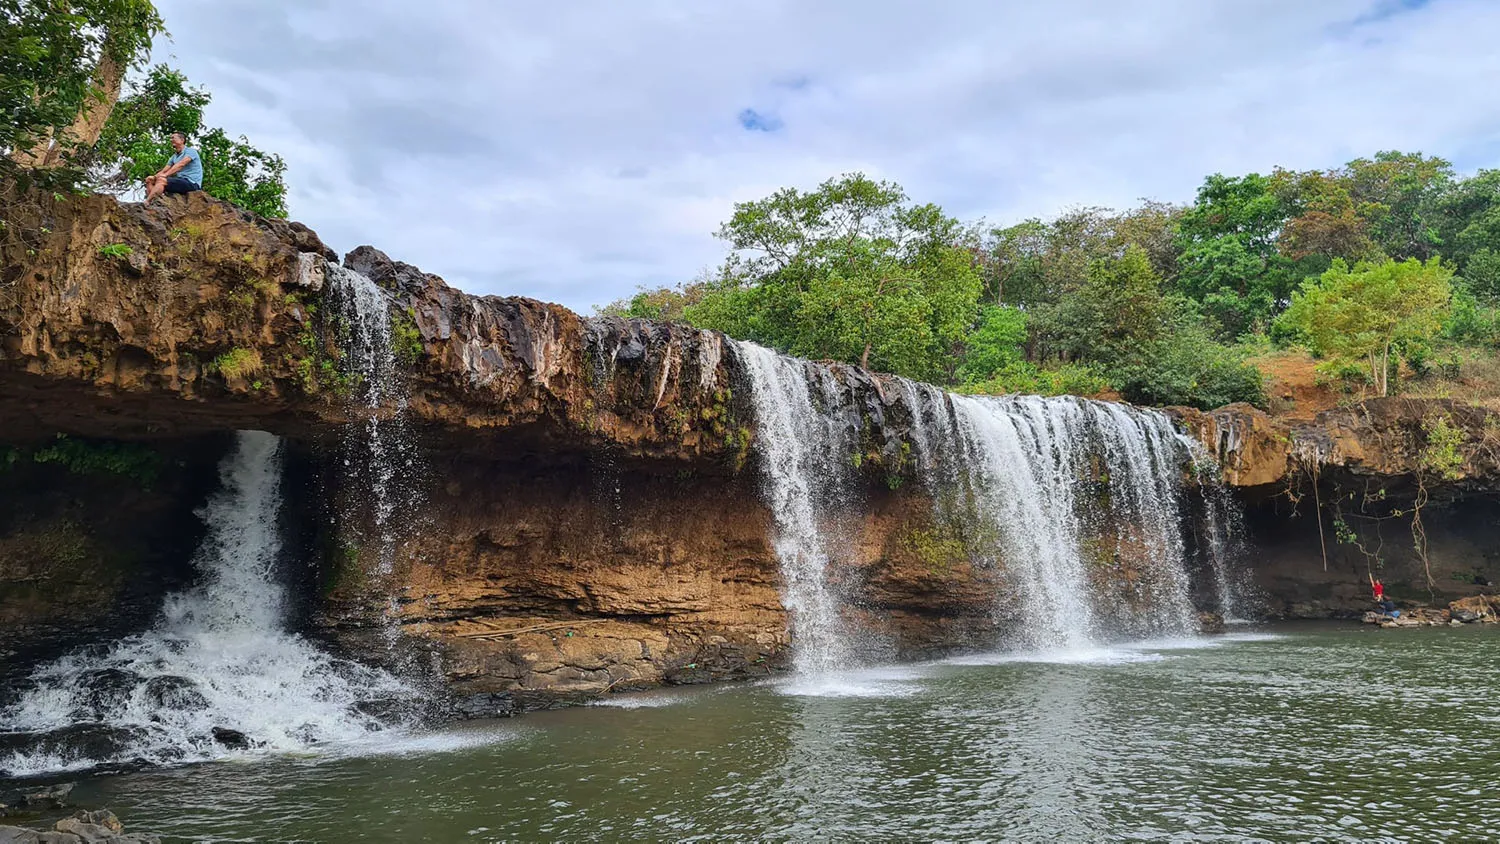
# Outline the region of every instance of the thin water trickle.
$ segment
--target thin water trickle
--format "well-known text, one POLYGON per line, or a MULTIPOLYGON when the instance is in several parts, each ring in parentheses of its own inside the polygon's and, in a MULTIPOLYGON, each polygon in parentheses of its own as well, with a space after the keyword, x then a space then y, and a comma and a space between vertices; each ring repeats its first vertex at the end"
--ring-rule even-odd
POLYGON ((392 338, 389 297, 372 280, 357 272, 332 264, 326 269, 331 302, 337 309, 348 335, 343 340, 345 377, 353 377, 356 401, 363 418, 344 438, 346 476, 358 488, 368 490, 369 520, 378 552, 375 575, 388 578, 394 571, 394 560, 400 537, 399 515, 411 511, 413 488, 408 479, 413 468, 413 454, 402 423, 407 399, 392 338))
POLYGON ((325 743, 356 740, 387 725, 358 709, 363 704, 406 696, 406 686, 383 672, 330 656, 284 628, 285 591, 278 578, 281 444, 275 436, 259 432, 240 432, 234 448, 220 466, 222 487, 200 512, 208 531, 193 561, 203 578, 197 586, 168 597, 154 629, 120 640, 104 651, 79 651, 35 670, 19 700, 0 711, 0 733, 11 733, 13 750, 0 757, 0 775, 18 776, 123 763, 160 764, 202 760, 244 753, 297 750, 325 743), (249 746, 233 750, 215 741, 215 729, 242 733, 249 746))

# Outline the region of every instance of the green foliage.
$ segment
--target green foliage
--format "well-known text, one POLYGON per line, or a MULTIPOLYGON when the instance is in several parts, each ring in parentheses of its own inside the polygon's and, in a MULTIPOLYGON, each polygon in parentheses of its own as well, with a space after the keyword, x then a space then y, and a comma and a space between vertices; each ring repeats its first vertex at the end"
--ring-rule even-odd
POLYGON ((719 232, 733 250, 720 271, 677 287, 645 290, 601 310, 619 316, 689 322, 808 357, 851 361, 980 393, 1117 391, 1131 401, 1211 407, 1233 401, 1266 402, 1262 377, 1246 357, 1307 343, 1326 358, 1319 371, 1337 379, 1373 383, 1384 394, 1402 359, 1418 377, 1466 358, 1453 345, 1500 346, 1500 169, 1458 179, 1446 160, 1417 153, 1386 151, 1332 169, 1209 176, 1187 207, 1152 202, 1124 211, 1087 207, 978 234, 933 206, 912 204, 898 186, 851 174, 807 192, 787 188, 757 202, 741 203, 719 232))
POLYGON ((1196 203, 1184 213, 1179 225, 1180 273, 1176 282, 1177 291, 1199 303, 1204 314, 1211 319, 1219 339, 1231 339, 1271 320, 1279 303, 1287 298, 1301 276, 1294 261, 1280 251, 1280 229, 1293 209, 1272 178, 1253 173, 1243 177, 1210 176, 1199 191, 1196 203))
POLYGON ((1388 376, 1391 350, 1401 343, 1425 343, 1437 334, 1449 310, 1452 272, 1436 257, 1424 263, 1414 258, 1399 262, 1388 260, 1380 263, 1360 262, 1352 268, 1338 259, 1327 272, 1304 283, 1281 320, 1287 327, 1301 332, 1314 352, 1346 364, 1364 359, 1370 367, 1371 379, 1382 396, 1389 394, 1388 376))
POLYGON ((685 308, 699 303, 711 282, 711 277, 705 275, 697 280, 677 288, 641 289, 629 298, 616 301, 595 310, 599 315, 670 322, 687 322, 685 308))
POLYGON ((1464 280, 1455 279, 1449 314, 1443 328, 1443 337, 1459 344, 1483 346, 1500 346, 1500 308, 1495 307, 1494 300, 1482 301, 1473 294, 1464 280))
POLYGON ((100 474, 113 474, 128 478, 143 486, 150 486, 158 477, 161 466, 160 455, 148 447, 136 444, 107 441, 76 439, 59 433, 52 445, 32 451, 29 458, 37 464, 55 463, 75 474, 83 475, 100 474))
POLYGON ((216 372, 228 379, 243 379, 261 372, 264 368, 264 363, 258 351, 245 348, 235 348, 218 356, 208 364, 209 371, 216 372))
MULTIPOLYGON (((153 5, 145 0, 0 0, 0 150, 28 150, 51 137, 65 143, 70 139, 60 137, 93 95, 91 83, 101 56, 123 67, 132 67, 145 59, 154 37, 162 31, 162 22, 153 5)), ((0 157, 0 167, 10 168, 11 161, 0 157)))
POLYGON ((1447 415, 1440 415, 1425 422, 1424 429, 1427 442, 1420 455, 1420 464, 1423 470, 1441 479, 1451 481, 1460 479, 1463 475, 1464 458, 1461 447, 1467 438, 1463 429, 1453 425, 1447 415))
POLYGON ((99 254, 110 257, 127 257, 133 253, 133 249, 130 245, 123 243, 113 243, 98 247, 99 254))
POLYGON ((701 296, 682 310, 691 323, 809 357, 856 361, 865 366, 931 380, 951 378, 954 351, 964 340, 976 317, 981 284, 961 226, 935 206, 910 204, 900 187, 852 174, 827 181, 810 193, 786 188, 763 200, 740 203, 718 234, 734 251, 717 278, 694 291, 701 296))
POLYGON ((984 381, 966 383, 958 388, 960 392, 979 395, 1003 395, 1019 393, 1048 396, 1061 395, 1095 395, 1110 390, 1110 382, 1100 371, 1090 365, 1076 364, 1061 364, 1043 368, 1025 361, 1018 361, 1000 368, 984 381))
POLYGON ((990 380, 1002 371, 1024 362, 1024 347, 1027 337, 1027 321, 1025 312, 1016 307, 987 305, 982 308, 978 324, 969 334, 965 342, 965 352, 958 373, 964 383, 975 383, 990 380))
POLYGON ((1487 246, 1474 251, 1468 258, 1463 267, 1463 279, 1474 296, 1489 305, 1500 305, 1500 251, 1487 246))
POLYGON ((1343 174, 1348 183, 1352 197, 1361 207, 1361 213, 1369 220, 1371 236, 1383 254, 1399 261, 1411 258, 1426 260, 1438 254, 1437 249, 1442 240, 1439 228, 1441 216, 1437 207, 1453 184, 1453 171, 1450 163, 1440 158, 1396 151, 1381 151, 1371 159, 1356 159, 1348 164, 1343 174))
POLYGON ((1210 410, 1236 401, 1264 406, 1266 399, 1262 375, 1256 368, 1245 363, 1243 351, 1218 343, 1201 324, 1195 321, 1185 321, 1173 329, 1121 356, 1109 370, 1110 380, 1125 399, 1137 404, 1160 405, 1183 405, 1210 410))
POLYGON ((212 97, 204 88, 191 86, 183 74, 164 65, 156 65, 128 96, 122 98, 112 111, 89 164, 95 186, 116 190, 131 189, 161 168, 173 153, 169 138, 172 132, 183 132, 201 155, 204 172, 204 192, 266 217, 286 217, 285 163, 279 156, 256 149, 242 136, 236 140, 218 128, 203 126, 203 110, 212 97))
POLYGON ((415 312, 408 307, 391 321, 391 339, 393 350, 398 360, 407 365, 415 364, 425 353, 425 346, 419 329, 415 320, 415 312))

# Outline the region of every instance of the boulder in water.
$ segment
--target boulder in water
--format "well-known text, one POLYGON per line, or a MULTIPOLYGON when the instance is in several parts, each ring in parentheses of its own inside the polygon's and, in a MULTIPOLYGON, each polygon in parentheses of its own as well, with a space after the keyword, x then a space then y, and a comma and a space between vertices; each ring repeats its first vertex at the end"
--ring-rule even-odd
POLYGON ((154 835, 138 834, 125 834, 121 823, 113 813, 107 810, 79 811, 73 816, 56 822, 52 831, 40 831, 21 827, 0 825, 0 844, 160 844, 160 838, 154 835))
POLYGON ((1221 634, 1225 632, 1225 623, 1222 615, 1218 613, 1205 611, 1198 614, 1198 624, 1201 632, 1205 634, 1221 634))
POLYGON ((85 723, 41 732, 0 734, 0 751, 21 756, 49 756, 77 760, 89 760, 101 765, 108 764, 131 768, 135 763, 127 761, 136 755, 134 751, 140 744, 144 731, 136 727, 113 726, 94 723, 85 723))
POLYGON ((10 809, 22 809, 37 811, 67 807, 67 798, 74 787, 74 783, 61 783, 48 786, 43 786, 0 793, 0 816, 4 816, 10 809))
POLYGON ((144 694, 147 701, 153 708, 186 711, 195 711, 208 708, 209 703, 193 681, 185 677, 167 675, 153 678, 145 683, 144 694))
POLYGON ((73 815, 74 819, 104 828, 113 833, 123 833, 123 825, 114 813, 106 809, 92 811, 80 810, 73 815))
POLYGON ((107 668, 86 673, 79 681, 85 691, 82 698, 84 705, 91 709, 93 718, 87 720, 107 720, 109 713, 119 711, 127 705, 140 679, 137 675, 119 668, 107 668))
POLYGON ((213 727, 211 731, 214 741, 227 748, 238 750, 248 749, 254 745, 246 734, 237 730, 221 727, 213 727))

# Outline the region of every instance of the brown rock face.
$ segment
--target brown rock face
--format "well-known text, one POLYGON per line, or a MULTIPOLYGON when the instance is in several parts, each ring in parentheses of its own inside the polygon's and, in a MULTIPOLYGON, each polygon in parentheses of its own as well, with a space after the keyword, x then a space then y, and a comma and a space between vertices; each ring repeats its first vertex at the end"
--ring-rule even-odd
MULTIPOLYGON (((257 427, 291 438, 313 464, 322 496, 296 515, 322 586, 312 618, 339 638, 366 645, 385 623, 433 649, 455 689, 476 694, 521 693, 531 704, 609 689, 760 674, 783 664, 788 622, 756 473, 746 469, 755 432, 732 352, 721 335, 680 326, 580 317, 562 308, 526 299, 471 296, 367 246, 350 253, 345 264, 378 283, 389 297, 407 404, 402 431, 415 458, 413 508, 401 514, 402 544, 387 575, 357 511, 369 491, 342 484, 339 441, 358 414, 341 352, 348 326, 329 290, 339 282, 331 251, 302 226, 255 219, 199 193, 142 208, 99 197, 61 202, 37 199, 30 229, 12 228, 4 244, 6 297, 0 298, 0 429, 6 442, 39 443, 56 434, 168 444, 206 433, 257 427)), ((854 368, 835 367, 836 378, 873 424, 860 436, 864 471, 874 483, 869 517, 854 530, 859 550, 836 579, 883 652, 921 650, 992 626, 992 575, 966 562, 925 557, 907 540, 931 520, 923 496, 899 492, 904 439, 882 382, 854 368)), ((135 581, 71 559, 48 559, 47 577, 98 586, 135 581)), ((95 608, 64 589, 53 602, 32 602, 28 617, 95 608)), ((201 492, 177 501, 174 518, 189 516, 201 492)), ((29 568, 0 574, 16 582, 35 576, 29 568)), ((88 541, 101 542, 107 533, 91 522, 88 541)), ((3 541, 30 542, 18 526, 3 541)))
POLYGON ((1348 483, 1378 482, 1405 488, 1421 473, 1430 487, 1495 488, 1500 476, 1500 416, 1480 407, 1452 400, 1430 400, 1393 397, 1367 400, 1353 406, 1320 412, 1312 423, 1284 424, 1248 404, 1234 404, 1207 413, 1183 407, 1170 409, 1182 425, 1207 447, 1222 466, 1225 479, 1232 487, 1266 489, 1298 483, 1298 477, 1325 476, 1348 483), (1435 441, 1434 432, 1439 423, 1452 429, 1455 439, 1447 444, 1435 441))
MULTIPOLYGON (((435 657, 436 669, 462 694, 539 706, 614 689, 762 674, 786 663, 788 619, 754 460, 755 425, 741 364, 724 336, 683 326, 578 316, 558 306, 525 299, 469 295, 367 246, 348 254, 343 265, 376 282, 388 300, 406 410, 393 426, 393 406, 375 411, 413 459, 396 473, 412 493, 396 515, 394 552, 370 525, 370 490, 350 481, 341 445, 370 414, 354 400, 362 386, 344 358, 351 328, 333 292, 348 279, 316 235, 297 224, 259 220, 198 193, 142 209, 105 198, 32 198, 0 240, 0 445, 28 459, 58 434, 148 445, 183 462, 150 491, 20 471, 0 475, 10 513, 0 515, 0 633, 45 638, 67 624, 104 636, 149 622, 163 592, 183 581, 187 552, 150 537, 194 538, 193 511, 213 481, 211 439, 236 428, 269 430, 290 440, 297 468, 285 483, 308 625, 369 655, 382 654, 387 624, 435 657), (87 626, 99 617, 120 618, 119 625, 87 626)), ((1394 502, 1419 487, 1430 496, 1470 494, 1499 478, 1491 417, 1455 403, 1405 404, 1398 398, 1329 413, 1292 430, 1245 406, 1178 413, 1253 503, 1252 538, 1285 551, 1261 560, 1274 599, 1323 611, 1355 603, 1362 557, 1334 558, 1336 583, 1316 580, 1317 524, 1332 532, 1330 511, 1290 532, 1282 503, 1317 488, 1327 503, 1368 484, 1394 502), (1435 475, 1433 424, 1439 415, 1461 436, 1435 475)), ((935 522, 930 492, 913 476, 911 420, 894 383, 851 366, 827 368, 848 418, 862 502, 844 527, 849 551, 831 577, 870 653, 899 656, 990 640, 1008 621, 996 601, 1014 592, 1001 566, 958 555, 935 522)), ((1100 590, 1130 595, 1137 547, 1128 526, 1113 526, 1088 563, 1100 590)))

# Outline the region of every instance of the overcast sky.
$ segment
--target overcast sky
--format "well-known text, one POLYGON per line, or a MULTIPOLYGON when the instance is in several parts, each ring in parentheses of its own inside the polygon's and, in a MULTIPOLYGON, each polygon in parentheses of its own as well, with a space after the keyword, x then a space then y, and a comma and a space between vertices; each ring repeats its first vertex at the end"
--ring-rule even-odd
POLYGON ((154 52, 214 94, 207 120, 287 159, 291 211, 341 253, 367 242, 472 292, 532 296, 584 311, 647 285, 675 284, 722 260, 725 248, 712 235, 736 202, 854 170, 901 183, 915 200, 937 202, 954 216, 1005 224, 1082 204, 1127 207, 1142 197, 1186 202, 1206 173, 1332 166, 1388 147, 1443 155, 1464 171, 1500 164, 1500 3, 1495 0, 943 0, 928 3, 840 0, 494 2, 481 0, 155 0, 173 37, 154 52))

